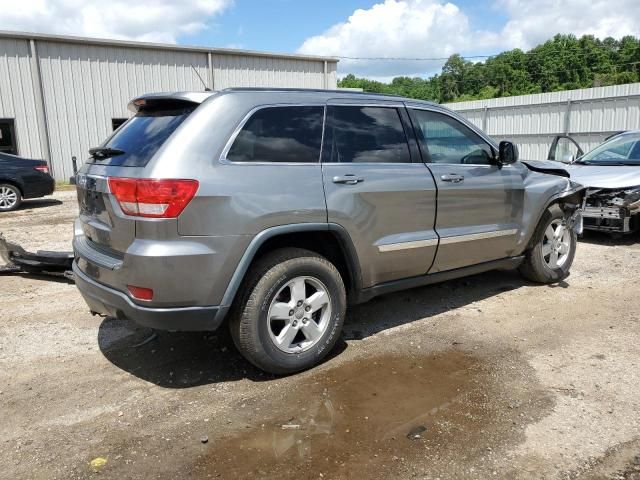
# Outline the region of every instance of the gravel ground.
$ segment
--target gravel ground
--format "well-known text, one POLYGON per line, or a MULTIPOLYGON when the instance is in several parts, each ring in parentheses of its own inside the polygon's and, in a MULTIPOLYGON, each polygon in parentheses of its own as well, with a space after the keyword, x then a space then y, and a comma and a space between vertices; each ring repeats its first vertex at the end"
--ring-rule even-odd
MULTIPOLYGON (((139 478, 532 478, 640 479, 640 298, 637 294, 640 237, 614 242, 604 235, 588 234, 579 246, 571 276, 558 286, 537 286, 523 282, 515 272, 494 272, 382 297, 349 311, 342 340, 330 359, 311 371, 279 379, 258 372, 236 353, 225 330, 209 334, 154 332, 125 321, 92 317, 72 283, 30 276, 0 276, 0 479, 139 478)), ((51 199, 27 202, 20 211, 0 216, 0 232, 29 249, 69 249, 76 206, 73 191, 61 191, 51 199)))

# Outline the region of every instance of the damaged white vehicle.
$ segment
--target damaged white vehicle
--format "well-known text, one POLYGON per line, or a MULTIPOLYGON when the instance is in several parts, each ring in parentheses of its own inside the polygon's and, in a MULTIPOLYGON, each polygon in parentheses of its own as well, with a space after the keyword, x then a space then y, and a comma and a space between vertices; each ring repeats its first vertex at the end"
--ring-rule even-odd
POLYGON ((640 131, 631 131, 617 134, 610 137, 603 143, 585 155, 576 141, 568 136, 559 136, 554 139, 549 154, 549 160, 555 160, 566 164, 565 169, 571 174, 571 180, 581 184, 587 188, 583 216, 585 229, 604 231, 617 234, 627 234, 640 230, 640 131))

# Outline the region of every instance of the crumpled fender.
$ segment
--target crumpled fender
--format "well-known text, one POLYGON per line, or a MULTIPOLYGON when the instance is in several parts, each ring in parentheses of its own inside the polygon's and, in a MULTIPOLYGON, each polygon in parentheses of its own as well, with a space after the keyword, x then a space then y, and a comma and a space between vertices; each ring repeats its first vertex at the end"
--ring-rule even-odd
POLYGON ((555 175, 562 176, 567 178, 571 177, 570 173, 566 169, 561 167, 558 162, 554 162, 546 160, 520 160, 524 165, 531 170, 536 172, 555 175))
POLYGON ((586 188, 570 179, 569 175, 562 174, 563 168, 551 165, 555 168, 548 169, 544 162, 535 162, 533 168, 521 161, 522 165, 521 170, 523 174, 525 205, 522 222, 523 227, 519 245, 521 249, 520 253, 530 246, 533 234, 545 210, 553 204, 557 204, 565 213, 568 219, 579 228, 579 213, 584 203, 586 188))

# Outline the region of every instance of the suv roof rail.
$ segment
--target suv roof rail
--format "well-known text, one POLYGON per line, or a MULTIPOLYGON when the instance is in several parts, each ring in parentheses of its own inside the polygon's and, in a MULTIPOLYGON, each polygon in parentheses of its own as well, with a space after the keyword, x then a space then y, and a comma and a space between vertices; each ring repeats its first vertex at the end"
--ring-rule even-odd
MULTIPOLYGON (((275 87, 271 88, 267 87, 232 87, 221 90, 221 92, 308 92, 327 93, 349 95, 379 96, 384 97, 403 98, 407 98, 400 95, 394 94, 380 93, 348 90, 324 89, 302 88, 293 88, 275 87)), ((419 101, 423 101, 425 100, 413 99, 419 101)))

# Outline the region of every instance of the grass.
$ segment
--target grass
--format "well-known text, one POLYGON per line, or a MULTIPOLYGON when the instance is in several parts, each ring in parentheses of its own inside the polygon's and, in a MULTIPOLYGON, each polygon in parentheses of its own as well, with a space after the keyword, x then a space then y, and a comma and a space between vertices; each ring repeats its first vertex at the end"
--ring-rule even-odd
POLYGON ((75 185, 70 184, 68 181, 56 181, 55 189, 58 191, 68 191, 75 190, 75 185))

